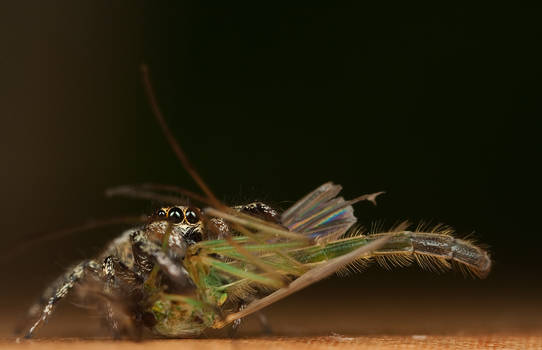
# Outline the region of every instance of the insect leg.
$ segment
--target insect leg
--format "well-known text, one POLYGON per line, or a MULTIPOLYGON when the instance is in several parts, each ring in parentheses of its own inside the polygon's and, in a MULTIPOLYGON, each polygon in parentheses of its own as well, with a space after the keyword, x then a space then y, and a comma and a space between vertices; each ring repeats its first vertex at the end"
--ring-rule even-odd
POLYGON ((29 318, 34 318, 39 315, 39 319, 31 326, 24 338, 31 338, 33 334, 47 319, 52 313, 56 303, 67 295, 76 284, 84 278, 89 271, 96 273, 100 270, 100 266, 95 260, 88 260, 80 263, 63 275, 61 276, 47 288, 40 299, 40 301, 32 306, 29 310, 28 315, 29 318))

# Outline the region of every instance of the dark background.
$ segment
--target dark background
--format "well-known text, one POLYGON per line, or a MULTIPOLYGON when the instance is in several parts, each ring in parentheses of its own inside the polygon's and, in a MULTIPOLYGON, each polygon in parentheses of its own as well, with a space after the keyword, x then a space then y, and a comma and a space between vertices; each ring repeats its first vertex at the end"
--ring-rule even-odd
MULTIPOLYGON (((332 278, 302 294, 333 303, 343 291, 349 298, 376 291, 392 300, 399 295, 410 295, 418 302, 446 291, 446 298, 474 298, 473 305, 494 296, 502 308, 541 292, 539 188, 540 132, 542 65, 540 9, 525 7, 371 6, 345 2, 338 4, 310 2, 283 5, 250 3, 204 5, 199 2, 83 1, 13 1, 0 4, 1 127, 1 252, 5 255, 37 233, 52 231, 98 218, 151 212, 152 202, 104 198, 104 190, 111 186, 149 182, 175 184, 196 191, 197 187, 176 160, 152 116, 140 81, 139 64, 148 63, 160 103, 173 133, 214 192, 229 204, 262 199, 283 208, 328 179, 343 185, 345 198, 386 189, 377 207, 359 203, 355 210, 362 224, 382 220, 387 227, 402 219, 448 223, 462 236, 469 234, 488 246, 495 261, 493 273, 484 281, 465 280, 458 274, 437 275, 414 268, 389 272, 376 268, 348 279, 332 278)), ((96 254, 121 228, 82 233, 31 247, 16 257, 2 260, 2 303, 23 310, 49 280, 75 261, 96 254)), ((516 311, 518 329, 529 326, 516 311)))

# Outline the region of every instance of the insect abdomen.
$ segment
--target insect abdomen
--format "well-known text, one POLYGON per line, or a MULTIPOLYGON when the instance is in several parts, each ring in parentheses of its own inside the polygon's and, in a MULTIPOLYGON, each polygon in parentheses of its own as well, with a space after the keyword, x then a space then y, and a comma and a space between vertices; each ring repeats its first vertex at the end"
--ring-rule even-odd
MULTIPOLYGON (((466 272, 472 273, 479 277, 485 277, 490 270, 491 265, 491 261, 488 254, 483 250, 472 243, 464 240, 459 239, 447 234, 405 231, 396 234, 386 243, 384 247, 374 252, 374 256, 389 256, 388 260, 392 265, 395 264, 394 257, 409 255, 417 261, 422 267, 435 270, 442 270, 451 268, 450 262, 456 262, 466 272)), ((379 238, 384 234, 376 234, 367 236, 371 241, 379 238)), ((400 266, 402 262, 397 262, 400 266)))
POLYGON ((405 266, 415 261, 425 268, 435 270, 446 270, 452 267, 451 262, 456 262, 462 270, 480 277, 486 277, 492 264, 488 254, 483 250, 470 242, 456 238, 448 234, 421 232, 402 231, 367 235, 359 235, 330 242, 322 246, 315 246, 297 251, 298 258, 305 263, 316 263, 325 261, 350 252, 359 247, 385 236, 391 236, 388 242, 368 256, 357 262, 359 266, 372 259, 386 267, 405 266))

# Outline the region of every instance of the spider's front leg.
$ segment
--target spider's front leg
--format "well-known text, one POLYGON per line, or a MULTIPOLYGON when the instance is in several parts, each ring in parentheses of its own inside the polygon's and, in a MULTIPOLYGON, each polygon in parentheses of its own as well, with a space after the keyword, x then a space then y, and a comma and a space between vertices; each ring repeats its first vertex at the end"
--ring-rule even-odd
POLYGON ((78 264, 56 280, 44 291, 39 301, 32 306, 28 312, 28 319, 33 319, 38 316, 39 316, 38 320, 31 326, 25 336, 25 338, 31 338, 34 333, 49 317, 52 313, 57 302, 68 295, 75 285, 88 275, 88 273, 99 274, 101 267, 99 263, 93 260, 87 260, 78 264))
POLYGON ((192 286, 192 282, 187 272, 181 263, 183 256, 174 250, 164 251, 161 245, 153 241, 149 240, 144 231, 140 230, 133 233, 130 237, 136 268, 141 275, 148 275, 156 264, 160 269, 166 275, 179 287, 183 288, 192 286))

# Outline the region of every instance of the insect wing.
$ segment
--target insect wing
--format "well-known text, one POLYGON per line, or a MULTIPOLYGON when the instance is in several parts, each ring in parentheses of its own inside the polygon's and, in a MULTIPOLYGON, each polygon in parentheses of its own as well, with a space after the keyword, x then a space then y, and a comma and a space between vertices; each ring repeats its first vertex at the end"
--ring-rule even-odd
POLYGON ((291 231, 298 232, 318 241, 327 241, 338 238, 345 233, 357 220, 353 211, 352 204, 361 201, 369 201, 376 205, 375 198, 385 192, 379 192, 365 195, 346 201, 341 197, 337 197, 342 187, 331 182, 327 182, 308 194, 283 213, 281 217, 281 223, 291 231))
POLYGON ((357 220, 354 215, 352 206, 341 197, 336 197, 343 187, 329 182, 322 185, 308 194, 283 213, 281 217, 281 221, 283 225, 289 228, 289 230, 304 234, 312 238, 321 238, 329 235, 335 237, 339 236, 345 233, 357 220))

